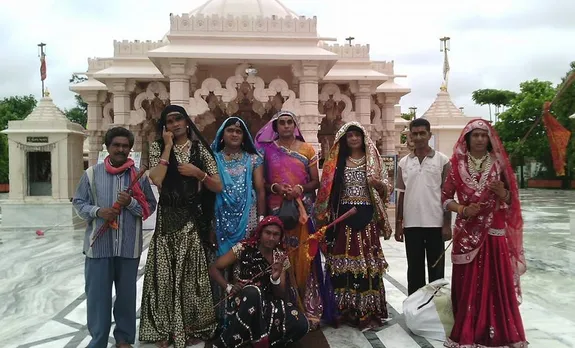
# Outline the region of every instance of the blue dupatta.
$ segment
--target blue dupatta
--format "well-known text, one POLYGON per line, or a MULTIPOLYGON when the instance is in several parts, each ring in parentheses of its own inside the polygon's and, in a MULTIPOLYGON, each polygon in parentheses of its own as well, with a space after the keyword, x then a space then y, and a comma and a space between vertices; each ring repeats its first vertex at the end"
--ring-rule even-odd
POLYGON ((246 169, 244 178, 247 197, 238 197, 237 193, 234 189, 234 182, 231 176, 226 169, 224 155, 221 150, 218 150, 218 146, 223 140, 223 133, 228 120, 233 119, 240 123, 242 129, 244 134, 244 141, 249 141, 255 149, 253 140, 244 121, 237 117, 231 117, 222 123, 211 146, 214 153, 218 169, 223 185, 223 190, 216 194, 215 212, 216 222, 216 232, 218 248, 217 253, 218 257, 223 255, 229 251, 233 246, 245 238, 248 225, 250 212, 254 200, 253 193, 253 170, 252 157, 248 152, 243 152, 242 162, 246 169), (223 216, 226 211, 228 217, 223 216), (229 217, 232 213, 235 216, 229 217))

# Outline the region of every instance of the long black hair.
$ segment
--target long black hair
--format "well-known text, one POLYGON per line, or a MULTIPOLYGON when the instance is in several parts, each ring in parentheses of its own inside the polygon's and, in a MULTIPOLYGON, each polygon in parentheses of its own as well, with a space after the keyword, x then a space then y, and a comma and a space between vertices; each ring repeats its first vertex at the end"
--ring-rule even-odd
POLYGON ((244 121, 240 117, 236 116, 232 116, 225 120, 221 129, 221 134, 217 134, 215 141, 217 142, 216 147, 216 152, 219 152, 225 147, 224 138, 225 129, 233 125, 239 124, 243 132, 243 136, 242 140, 241 149, 251 154, 259 154, 255 146, 254 142, 244 121))
MULTIPOLYGON (((158 123, 158 142, 160 146, 161 152, 163 152, 165 145, 162 134, 165 128, 168 115, 175 113, 181 114, 185 118, 187 125, 187 137, 191 141, 190 152, 190 162, 201 170, 207 173, 207 166, 201 157, 200 144, 202 145, 215 162, 214 155, 210 147, 183 107, 176 105, 168 105, 162 112, 161 117, 158 123)), ((199 196, 199 202, 200 207, 195 206, 191 206, 191 216, 196 216, 197 220, 201 239, 206 242, 208 241, 215 210, 215 193, 207 189, 203 189, 199 196), (201 212, 197 213, 197 208, 201 208, 201 212)), ((185 192, 184 187, 197 187, 197 178, 183 177, 178 170, 178 162, 172 147, 169 159, 168 169, 162 185, 160 196, 164 193, 168 195, 171 193, 181 193, 185 192), (190 182, 189 186, 184 182, 190 182)))

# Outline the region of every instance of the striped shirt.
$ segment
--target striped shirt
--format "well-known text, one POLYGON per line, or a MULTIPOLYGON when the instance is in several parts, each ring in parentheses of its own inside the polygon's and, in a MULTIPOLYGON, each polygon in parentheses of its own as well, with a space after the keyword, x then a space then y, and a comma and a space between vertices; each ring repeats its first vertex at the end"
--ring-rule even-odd
MULTIPOLYGON (((142 207, 133 197, 130 204, 122 209, 117 219, 118 230, 109 229, 95 241, 94 245, 90 247, 92 236, 96 234, 105 221, 96 215, 101 207, 111 207, 117 199, 119 193, 127 188, 131 181, 130 172, 126 171, 117 175, 109 174, 105 169, 105 165, 101 163, 88 168, 81 178, 72 203, 79 216, 87 222, 87 227, 85 232, 83 253, 90 258, 103 258, 112 257, 139 258, 143 247, 142 234, 142 207)), ((139 182, 150 208, 150 214, 154 213, 157 203, 149 182, 145 175, 139 182)))

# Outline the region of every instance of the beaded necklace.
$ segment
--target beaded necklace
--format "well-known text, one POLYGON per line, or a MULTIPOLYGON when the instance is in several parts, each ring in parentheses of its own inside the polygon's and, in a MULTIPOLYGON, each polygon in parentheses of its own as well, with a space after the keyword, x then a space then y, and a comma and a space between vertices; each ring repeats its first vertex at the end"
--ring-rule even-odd
POLYGON ((480 159, 476 159, 471 156, 469 152, 467 153, 468 163, 468 169, 472 182, 479 193, 483 191, 487 183, 488 177, 493 163, 490 154, 488 153, 480 159), (480 173, 484 173, 482 176, 480 173), (479 176, 481 176, 479 180, 478 179, 479 176))

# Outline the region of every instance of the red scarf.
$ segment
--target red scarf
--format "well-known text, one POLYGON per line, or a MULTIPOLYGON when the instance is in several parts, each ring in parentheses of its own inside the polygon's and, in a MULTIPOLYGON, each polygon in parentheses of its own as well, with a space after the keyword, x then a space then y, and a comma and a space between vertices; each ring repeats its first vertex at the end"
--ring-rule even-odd
MULTIPOLYGON (((106 171, 110 174, 117 175, 122 173, 129 169, 130 171, 131 181, 135 180, 137 175, 133 160, 129 158, 122 166, 118 167, 113 167, 110 161, 110 157, 108 155, 104 161, 106 171)), ((142 208, 142 216, 143 220, 147 219, 150 215, 150 209, 146 198, 140 186, 139 181, 133 185, 132 189, 133 193, 132 195, 135 200, 139 203, 142 208)))

